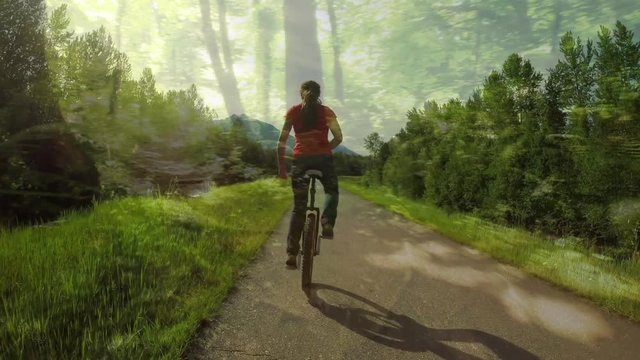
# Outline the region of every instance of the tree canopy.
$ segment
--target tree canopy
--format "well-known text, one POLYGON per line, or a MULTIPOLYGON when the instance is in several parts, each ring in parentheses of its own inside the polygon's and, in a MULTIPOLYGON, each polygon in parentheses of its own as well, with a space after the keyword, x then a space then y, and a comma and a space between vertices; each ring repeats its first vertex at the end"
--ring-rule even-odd
POLYGON ((431 201, 440 206, 459 211, 475 212, 496 222, 515 225, 557 236, 577 236, 595 242, 589 245, 606 246, 616 256, 631 256, 639 250, 640 213, 638 203, 640 186, 640 43, 622 22, 617 22, 614 28, 600 27, 595 41, 585 41, 571 32, 564 33, 559 42, 560 58, 545 77, 525 58, 515 53, 507 57, 500 69, 491 71, 482 84, 466 102, 454 99, 444 103, 430 102, 409 112, 405 126, 385 143, 376 132, 365 138, 365 147, 371 152, 367 181, 374 184, 385 184, 399 194, 431 201))
MULTIPOLYGON (((346 145, 363 152, 361 139, 373 130, 389 138, 403 125, 402 113, 429 100, 444 101, 453 97, 467 99, 489 71, 498 69, 509 54, 516 52, 529 59, 533 66, 545 70, 554 65, 560 55, 560 37, 568 31, 583 38, 595 38, 600 24, 614 24, 618 19, 637 34, 640 27, 640 11, 632 0, 582 2, 575 0, 486 1, 472 0, 435 2, 408 0, 336 0, 332 1, 308 1, 315 4, 316 34, 322 71, 307 74, 324 84, 323 95, 327 104, 334 105, 343 124, 346 145), (342 80, 343 86, 335 86, 342 80)), ((127 54, 136 77, 147 67, 152 69, 160 89, 183 89, 195 83, 207 104, 226 117, 223 93, 219 88, 206 47, 208 42, 201 33, 201 11, 199 2, 155 0, 101 2, 96 0, 83 1, 47 0, 52 9, 67 1, 73 29, 80 33, 93 30, 101 24, 111 34, 121 33, 121 46, 117 49, 127 54)), ((211 1, 211 24, 222 41, 220 10, 224 10, 232 65, 245 111, 248 115, 279 126, 287 104, 287 92, 300 85, 286 83, 285 11, 290 5, 283 0, 269 1, 246 0, 242 1, 211 1)), ((308 31, 312 31, 313 23, 306 21, 308 31)), ((309 32, 307 43, 313 42, 313 34, 309 32)))

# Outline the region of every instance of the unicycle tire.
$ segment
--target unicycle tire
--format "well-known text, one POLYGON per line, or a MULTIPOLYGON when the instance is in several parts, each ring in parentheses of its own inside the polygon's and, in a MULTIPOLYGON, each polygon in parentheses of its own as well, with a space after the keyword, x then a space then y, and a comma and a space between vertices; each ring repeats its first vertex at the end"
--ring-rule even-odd
POLYGON ((316 214, 311 213, 307 217, 304 227, 302 243, 303 248, 302 259, 302 289, 308 289, 311 283, 313 267, 314 249, 315 245, 314 244, 316 237, 316 214))

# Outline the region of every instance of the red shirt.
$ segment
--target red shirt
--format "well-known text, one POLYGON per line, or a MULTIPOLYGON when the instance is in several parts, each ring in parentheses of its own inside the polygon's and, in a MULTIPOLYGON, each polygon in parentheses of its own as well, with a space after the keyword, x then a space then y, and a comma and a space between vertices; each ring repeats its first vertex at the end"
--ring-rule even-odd
POLYGON ((310 129, 305 129, 303 122, 302 103, 290 108, 287 112, 286 119, 292 122, 295 135, 295 145, 293 151, 293 157, 296 158, 300 156, 319 155, 331 155, 332 151, 328 141, 329 121, 336 118, 335 114, 329 107, 322 105, 318 106, 319 115, 315 126, 310 129))

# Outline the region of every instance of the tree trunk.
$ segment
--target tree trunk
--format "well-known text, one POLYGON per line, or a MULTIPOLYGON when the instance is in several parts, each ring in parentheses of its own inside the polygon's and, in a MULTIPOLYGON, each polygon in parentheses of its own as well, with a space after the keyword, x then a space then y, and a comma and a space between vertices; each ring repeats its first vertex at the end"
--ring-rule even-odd
POLYGON ((519 28, 520 48, 525 49, 531 45, 532 33, 531 25, 528 13, 528 0, 517 0, 512 2, 518 20, 519 28))
POLYGON ((320 48, 317 36, 316 6, 314 0, 285 0, 283 9, 284 15, 285 41, 286 46, 285 75, 286 96, 287 106, 291 106, 300 102, 300 96, 299 89, 302 82, 309 80, 313 80, 323 86, 323 75, 320 48))
POLYGON ((340 46, 337 29, 337 24, 334 6, 334 0, 327 0, 327 5, 330 22, 331 26, 332 40, 333 53, 334 61, 334 87, 335 97, 342 103, 344 103, 344 93, 343 74, 340 59, 340 46))
POLYGON ((481 30, 480 32, 481 26, 479 22, 479 20, 475 27, 476 28, 474 46, 473 52, 474 58, 474 78, 477 78, 480 72, 481 51, 481 41, 482 43, 481 34, 481 30))
POLYGON ((159 5, 156 0, 152 0, 150 5, 154 18, 157 32, 159 37, 165 40, 164 43, 164 48, 170 47, 170 54, 168 58, 167 64, 165 65, 168 69, 169 78, 172 83, 176 82, 177 77, 176 56, 175 43, 167 39, 171 37, 171 34, 167 34, 164 28, 165 27, 163 14, 160 11, 159 5))
POLYGON ((157 2, 158 1, 153 0, 151 4, 151 6, 155 21, 158 33, 162 38, 164 35, 164 31, 162 14, 160 12, 159 6, 157 2))
POLYGON ((228 34, 226 19, 226 4, 224 0, 217 0, 218 11, 219 19, 219 27, 221 44, 223 52, 223 56, 225 67, 230 77, 232 77, 234 82, 236 82, 235 74, 233 70, 233 62, 231 52, 231 47, 228 34))
POLYGON ((126 0, 119 0, 118 3, 117 13, 116 26, 116 45, 118 49, 118 50, 122 51, 122 24, 124 16, 126 12, 126 7, 127 3, 126 0))
POLYGON ((272 60, 272 43, 276 33, 275 24, 275 16, 272 11, 261 6, 259 0, 253 0, 255 15, 255 19, 258 28, 256 40, 256 73, 258 80, 256 84, 259 103, 259 107, 261 110, 262 120, 268 120, 270 117, 270 96, 271 82, 272 60))
MULTIPOLYGON (((235 77, 233 73, 233 68, 225 69, 220 57, 220 50, 218 44, 216 32, 213 29, 210 16, 210 5, 208 0, 200 0, 200 6, 202 21, 202 30, 205 43, 220 90, 224 99, 226 109, 229 115, 235 114, 239 115, 244 113, 244 109, 242 105, 239 91, 235 77)), ((228 46, 228 38, 222 40, 223 52, 225 46, 228 46)), ((225 33, 226 31, 226 23, 225 26, 225 33)), ((221 28, 224 26, 221 24, 221 28)))
POLYGON ((562 22, 562 7, 561 0, 555 0, 554 7, 554 17, 555 15, 554 21, 552 25, 552 35, 551 33, 552 38, 551 51, 552 53, 556 53, 559 49, 559 44, 560 34, 562 22))

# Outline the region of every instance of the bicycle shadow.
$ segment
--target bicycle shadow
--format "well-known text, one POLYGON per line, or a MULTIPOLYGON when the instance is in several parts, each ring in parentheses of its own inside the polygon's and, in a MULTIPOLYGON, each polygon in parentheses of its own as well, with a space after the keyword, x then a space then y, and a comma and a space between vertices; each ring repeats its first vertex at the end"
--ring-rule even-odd
POLYGON ((310 304, 319 309, 322 314, 358 334, 383 345, 401 350, 413 352, 431 352, 445 359, 483 359, 446 344, 447 341, 483 344, 501 359, 535 360, 540 358, 526 350, 499 337, 479 330, 469 329, 440 329, 430 328, 420 324, 408 316, 397 314, 366 298, 343 289, 324 284, 312 284, 307 295, 310 304), (354 307, 346 304, 336 305, 330 303, 318 295, 319 290, 332 291, 341 294, 366 305, 362 307, 354 307), (369 306, 372 310, 364 309, 369 306))

